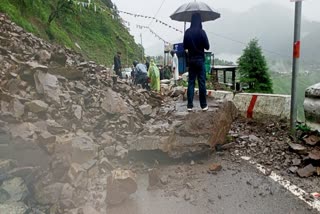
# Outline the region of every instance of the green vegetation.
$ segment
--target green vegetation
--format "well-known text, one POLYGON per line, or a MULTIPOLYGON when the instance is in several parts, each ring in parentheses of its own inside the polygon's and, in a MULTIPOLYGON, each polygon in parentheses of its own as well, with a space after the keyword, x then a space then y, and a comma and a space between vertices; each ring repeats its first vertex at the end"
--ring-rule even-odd
POLYGON ((104 11, 100 10, 95 11, 93 6, 85 8, 75 3, 70 4, 68 0, 1 0, 0 7, 0 12, 6 13, 14 22, 28 31, 51 42, 60 44, 84 54, 87 58, 109 66, 113 65, 113 57, 116 51, 121 51, 124 63, 128 58, 131 63, 132 59, 140 58, 141 54, 141 47, 136 44, 133 37, 128 33, 128 29, 122 24, 118 14, 110 8, 114 6, 110 0, 96 0, 97 8, 104 8, 104 11), (78 44, 80 48, 75 45, 78 44))
MULTIPOLYGON (((320 77, 319 72, 313 72, 308 74, 302 72, 299 76, 298 74, 297 85, 297 91, 298 113, 298 118, 303 121, 304 119, 304 113, 303 104, 305 96, 305 90, 310 86, 320 82, 320 77)), ((271 73, 271 77, 273 82, 273 87, 274 93, 279 94, 291 94, 291 73, 287 74, 271 73)))
POLYGON ((243 54, 239 59, 238 62, 239 67, 238 67, 240 74, 240 82, 248 84, 248 92, 273 93, 272 84, 268 70, 267 63, 265 58, 262 53, 262 50, 258 43, 258 40, 254 39, 249 42, 248 46, 244 49, 243 54))
POLYGON ((214 65, 229 66, 235 65, 234 64, 234 63, 230 61, 225 60, 217 58, 214 58, 214 65))

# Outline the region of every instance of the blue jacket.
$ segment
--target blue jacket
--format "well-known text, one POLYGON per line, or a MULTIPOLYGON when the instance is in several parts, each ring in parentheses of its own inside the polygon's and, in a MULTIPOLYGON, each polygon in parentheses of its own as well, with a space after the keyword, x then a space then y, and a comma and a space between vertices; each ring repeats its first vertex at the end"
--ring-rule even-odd
POLYGON ((189 59, 203 59, 203 61, 205 57, 204 54, 204 49, 208 50, 210 47, 208 39, 206 33, 202 28, 202 22, 201 17, 199 13, 196 13, 192 15, 191 24, 190 28, 186 30, 184 37, 183 43, 184 45, 184 49, 188 49, 189 59))

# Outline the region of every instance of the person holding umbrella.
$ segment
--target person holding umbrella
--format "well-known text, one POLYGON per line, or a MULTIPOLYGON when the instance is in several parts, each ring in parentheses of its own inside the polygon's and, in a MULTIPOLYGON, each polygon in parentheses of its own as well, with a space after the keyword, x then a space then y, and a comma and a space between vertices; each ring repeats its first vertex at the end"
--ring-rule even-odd
POLYGON ((210 47, 208 39, 206 33, 202 28, 202 19, 200 13, 193 13, 191 19, 191 24, 190 28, 186 30, 183 41, 184 49, 186 50, 189 61, 189 77, 187 94, 188 100, 187 109, 190 113, 193 108, 193 103, 195 83, 196 79, 198 80, 199 90, 199 95, 200 105, 203 111, 207 111, 208 107, 206 99, 206 81, 205 66, 204 64, 205 60, 204 49, 208 50, 210 47))

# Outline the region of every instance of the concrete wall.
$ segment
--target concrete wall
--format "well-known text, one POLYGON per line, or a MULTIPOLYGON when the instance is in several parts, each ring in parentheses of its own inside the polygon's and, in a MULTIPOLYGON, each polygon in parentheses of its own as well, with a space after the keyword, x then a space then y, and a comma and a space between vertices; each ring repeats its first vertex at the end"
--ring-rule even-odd
MULTIPOLYGON (((224 91, 207 90, 207 96, 216 99, 225 99, 233 102, 241 114, 246 117, 251 118, 265 118, 266 116, 273 117, 277 117, 280 119, 290 119, 290 108, 291 96, 289 95, 270 94, 248 93, 236 93, 224 91)), ((198 89, 196 89, 194 93, 198 94, 198 89)))

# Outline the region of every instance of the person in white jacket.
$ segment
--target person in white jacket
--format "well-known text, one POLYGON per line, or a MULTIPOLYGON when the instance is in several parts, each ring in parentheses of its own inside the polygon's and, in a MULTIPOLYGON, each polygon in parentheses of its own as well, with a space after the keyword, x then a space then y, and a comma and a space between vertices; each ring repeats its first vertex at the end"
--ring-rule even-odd
POLYGON ((177 54, 176 55, 175 51, 172 50, 171 52, 172 58, 172 70, 174 82, 175 85, 177 85, 177 82, 179 78, 179 64, 177 54))

